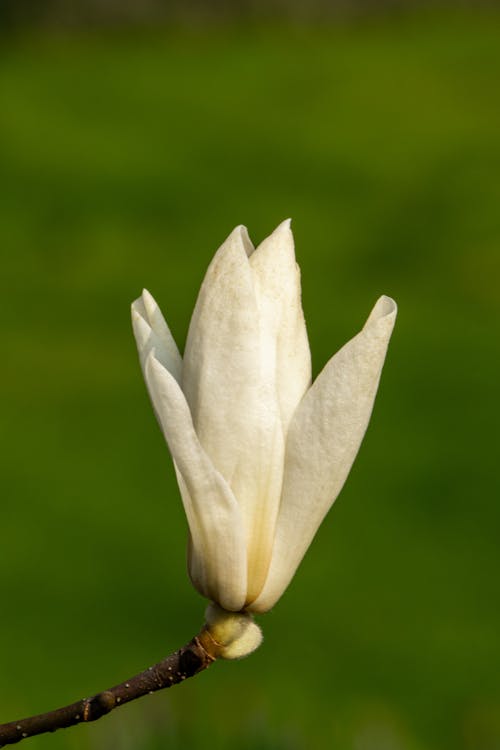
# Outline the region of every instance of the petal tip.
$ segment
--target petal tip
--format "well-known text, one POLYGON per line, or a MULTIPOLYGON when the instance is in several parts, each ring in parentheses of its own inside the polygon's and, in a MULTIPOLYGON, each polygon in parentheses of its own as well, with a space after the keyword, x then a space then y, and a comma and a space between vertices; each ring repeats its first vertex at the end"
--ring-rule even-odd
POLYGON ((283 220, 276 228, 273 233, 290 232, 291 234, 291 225, 292 219, 290 218, 286 218, 288 219, 283 220))
POLYGON ((133 317, 138 316, 142 318, 149 324, 149 309, 152 302, 154 305, 154 300, 152 296, 147 289, 143 289, 140 296, 138 297, 132 302, 131 307, 133 317))
POLYGON ((289 218, 281 222, 268 237, 264 239, 257 249, 262 251, 259 255, 273 254, 277 252, 284 257, 295 259, 294 244, 293 234, 291 228, 291 219, 289 218))
POLYGON ((397 313, 397 304, 394 299, 389 296, 385 295, 381 295, 377 301, 375 306, 379 313, 380 317, 386 317, 391 315, 395 316, 397 313))
POLYGON ((238 238, 246 252, 247 256, 249 256, 254 252, 254 247, 249 235, 248 230, 246 226, 242 224, 236 226, 231 234, 236 238, 238 238))
POLYGON ((380 326, 390 334, 395 322, 397 311, 397 305, 393 298, 386 295, 382 295, 375 304, 365 324, 364 328, 375 325, 380 326))
POLYGON ((156 302, 154 298, 148 290, 144 288, 142 291, 142 299, 145 310, 149 320, 152 322, 157 306, 156 302))
POLYGON ((139 322, 150 324, 147 323, 147 315, 144 304, 142 296, 140 296, 132 302, 131 307, 131 312, 132 322, 139 324, 139 322))

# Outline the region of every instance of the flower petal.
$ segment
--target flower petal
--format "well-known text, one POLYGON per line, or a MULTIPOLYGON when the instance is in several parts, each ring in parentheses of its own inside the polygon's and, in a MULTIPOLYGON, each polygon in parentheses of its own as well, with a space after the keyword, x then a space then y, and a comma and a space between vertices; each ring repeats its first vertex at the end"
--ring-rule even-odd
POLYGON ((241 512, 237 502, 227 483, 215 468, 201 446, 194 429, 188 405, 179 386, 174 378, 159 361, 153 349, 148 355, 145 365, 145 377, 152 401, 178 472, 182 478, 181 489, 192 540, 192 544, 195 561, 190 571, 197 577, 196 583, 202 594, 219 603, 226 610, 237 611, 241 609, 246 599, 247 566, 244 531, 241 512))
POLYGON ((301 303, 300 270, 295 260, 293 235, 290 226, 290 220, 287 219, 279 225, 275 231, 261 243, 250 257, 250 265, 253 271, 264 354, 263 359, 274 371, 275 385, 280 408, 283 430, 285 435, 294 412, 311 382, 311 358, 305 323, 301 303))
POLYGON ((175 342, 161 311, 155 300, 147 290, 143 290, 142 296, 132 303, 132 322, 142 368, 144 369, 145 362, 150 352, 154 347, 157 358, 170 373, 180 382, 182 369, 182 360, 175 342))
POLYGON ((274 377, 270 377, 262 342, 252 271, 247 258, 254 250, 244 227, 237 227, 217 252, 207 272, 200 291, 189 329, 184 360, 182 386, 191 410, 194 425, 201 444, 214 464, 230 485, 242 510, 247 536, 249 597, 255 598, 264 583, 270 559, 282 479, 284 443, 281 427, 274 377))
POLYGON ((303 399, 292 420, 287 438, 284 483, 270 570, 263 591, 249 609, 258 613, 270 609, 286 589, 321 522, 341 490, 357 453, 369 420, 388 344, 395 320, 396 306, 393 300, 384 296, 379 299, 361 332, 344 346, 327 364, 303 399))

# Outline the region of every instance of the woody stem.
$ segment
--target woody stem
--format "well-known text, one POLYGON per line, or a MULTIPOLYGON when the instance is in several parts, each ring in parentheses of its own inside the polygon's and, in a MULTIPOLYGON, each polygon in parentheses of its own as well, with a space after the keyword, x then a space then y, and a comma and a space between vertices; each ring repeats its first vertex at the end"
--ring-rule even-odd
POLYGON ((52 732, 84 722, 94 721, 122 705, 143 696, 179 683, 209 667, 216 658, 216 645, 207 630, 204 629, 185 646, 144 671, 113 687, 103 691, 91 697, 82 699, 71 704, 48 712, 0 725, 0 748, 19 742, 26 738, 47 732, 52 732))

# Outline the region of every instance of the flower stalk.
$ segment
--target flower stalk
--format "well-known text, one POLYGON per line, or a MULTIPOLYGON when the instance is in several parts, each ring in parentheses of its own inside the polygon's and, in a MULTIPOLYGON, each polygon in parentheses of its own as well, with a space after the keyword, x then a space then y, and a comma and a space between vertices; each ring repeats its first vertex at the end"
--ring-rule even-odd
POLYGON ((205 615, 206 623, 198 634, 186 645, 140 673, 115 686, 89 697, 51 711, 0 725, 0 748, 17 743, 30 737, 83 723, 94 722, 117 708, 146 695, 178 684, 208 668, 217 659, 236 659, 247 655, 257 648, 262 639, 260 628, 254 623, 251 616, 243 613, 230 613, 222 611, 217 605, 209 604, 205 615))
POLYGON ((117 708, 141 697, 172 686, 184 681, 207 668, 216 660, 217 644, 205 628, 185 646, 144 671, 115 686, 89 697, 52 711, 0 725, 0 748, 17 743, 30 737, 83 723, 95 721, 117 708))

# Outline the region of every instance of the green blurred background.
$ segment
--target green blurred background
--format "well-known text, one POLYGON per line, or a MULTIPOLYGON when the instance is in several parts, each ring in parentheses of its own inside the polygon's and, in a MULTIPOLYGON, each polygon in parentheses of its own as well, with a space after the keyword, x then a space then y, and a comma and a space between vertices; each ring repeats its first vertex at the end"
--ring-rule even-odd
POLYGON ((159 15, 100 15, 97 1, 91 14, 58 14, 53 3, 3 5, 0 68, 2 368, 0 483, 0 722, 52 708, 119 682, 187 641, 202 623, 204 602, 190 586, 185 569, 186 526, 169 456, 145 393, 129 322, 129 305, 145 285, 158 299, 182 349, 200 281, 216 248, 237 223, 245 223, 256 243, 291 215, 303 280, 303 299, 316 374, 334 351, 358 330, 379 294, 396 297, 401 310, 370 428, 350 478, 286 594, 273 611, 260 619, 266 638, 260 650, 242 663, 222 663, 187 683, 131 705, 96 724, 30 740, 32 750, 178 749, 237 748, 244 750, 498 750, 500 746, 500 635, 498 425, 500 185, 500 14, 493 7, 385 8, 354 6, 330 13, 318 4, 308 18, 289 5, 242 15, 206 5, 206 13, 159 15))

